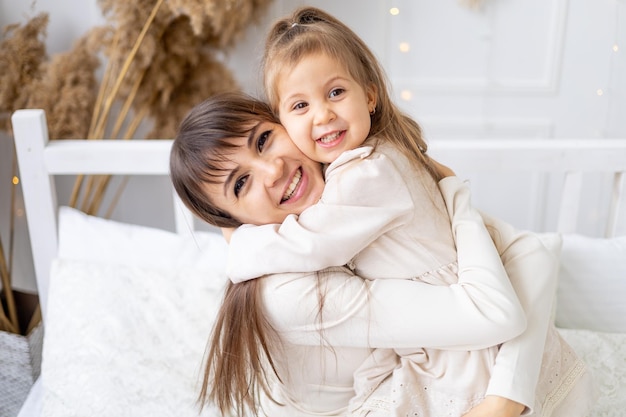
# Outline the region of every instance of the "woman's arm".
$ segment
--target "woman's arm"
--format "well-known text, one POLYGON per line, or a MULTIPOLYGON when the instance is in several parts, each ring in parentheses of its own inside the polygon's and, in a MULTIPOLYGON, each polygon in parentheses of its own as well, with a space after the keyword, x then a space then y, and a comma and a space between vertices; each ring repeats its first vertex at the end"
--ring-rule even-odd
POLYGON ((441 181, 440 186, 450 213, 459 256, 459 282, 450 286, 436 286, 409 280, 382 279, 370 281, 359 278, 342 268, 332 268, 322 272, 322 278, 317 279, 317 274, 290 274, 269 276, 264 281, 264 294, 265 304, 270 320, 283 337, 290 343, 318 346, 323 342, 336 347, 371 347, 404 348, 419 346, 444 348, 477 349, 495 345, 520 334, 526 326, 523 311, 503 267, 498 254, 478 212, 470 207, 469 188, 454 176, 441 181), (320 309, 320 293, 324 303, 320 309))
MULTIPOLYGON (((540 236, 526 231, 517 231, 510 225, 498 219, 482 213, 483 219, 499 252, 506 271, 525 311, 528 323, 527 328, 521 335, 502 344, 491 373, 491 377, 485 400, 463 417, 519 416, 522 412, 531 413, 545 345, 546 334, 551 318, 551 311, 556 289, 558 269, 558 258, 562 241, 559 236, 554 234, 540 236)), ((432 160, 442 176, 455 175, 450 169, 432 160)))
POLYGON ((546 335, 551 319, 552 308, 556 290, 561 242, 560 236, 553 234, 540 235, 524 231, 515 230, 512 226, 498 219, 483 214, 483 218, 501 255, 502 261, 527 317, 527 329, 519 336, 501 345, 486 394, 509 398, 526 406, 526 413, 531 413, 535 397, 535 390, 539 376, 545 345, 546 335))

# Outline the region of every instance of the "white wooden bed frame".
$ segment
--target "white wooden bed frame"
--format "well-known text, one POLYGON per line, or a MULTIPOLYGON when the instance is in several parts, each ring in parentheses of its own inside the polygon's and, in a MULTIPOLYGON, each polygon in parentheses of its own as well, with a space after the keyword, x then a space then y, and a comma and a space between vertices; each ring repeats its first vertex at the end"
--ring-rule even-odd
MULTIPOLYGON (((38 289, 45 325, 48 288, 51 264, 57 253, 57 197, 53 179, 54 175, 85 174, 168 175, 170 140, 71 140, 49 141, 45 113, 41 110, 18 110, 12 117, 13 128, 38 289)), ((605 235, 609 237, 615 234, 623 192, 626 167, 626 139, 553 139, 493 140, 442 140, 430 144, 431 155, 459 172, 472 171, 493 173, 510 172, 557 172, 566 174, 559 209, 557 232, 575 232, 581 196, 582 175, 587 172, 606 172, 614 174, 605 235)), ((175 203, 176 230, 180 233, 188 233, 191 216, 180 203, 175 203)))

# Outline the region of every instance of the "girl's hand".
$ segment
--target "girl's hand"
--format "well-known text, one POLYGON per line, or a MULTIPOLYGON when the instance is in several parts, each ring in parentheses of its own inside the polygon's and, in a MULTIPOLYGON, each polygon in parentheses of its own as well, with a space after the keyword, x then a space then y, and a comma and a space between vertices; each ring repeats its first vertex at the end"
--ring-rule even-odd
POLYGON ((524 410, 525 406, 517 402, 498 396, 486 396, 482 402, 467 413, 462 416, 465 417, 519 417, 524 410))
POLYGON ((430 160, 435 168, 438 172, 442 178, 443 178, 457 175, 450 168, 442 164, 431 158, 430 160))
POLYGON ((228 228, 222 227, 221 230, 223 234, 224 237, 229 244, 230 242, 230 240, 233 233, 236 229, 234 228, 228 228))

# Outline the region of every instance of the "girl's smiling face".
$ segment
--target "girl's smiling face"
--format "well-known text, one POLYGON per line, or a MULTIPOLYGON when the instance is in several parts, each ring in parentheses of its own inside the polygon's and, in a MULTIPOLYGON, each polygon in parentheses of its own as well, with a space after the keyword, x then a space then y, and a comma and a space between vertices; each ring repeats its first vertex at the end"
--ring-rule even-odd
POLYGON ((343 152, 360 146, 369 135, 371 124, 370 113, 374 110, 376 103, 376 95, 374 87, 365 89, 351 76, 343 63, 322 52, 306 55, 292 68, 281 71, 277 84, 278 110, 280 120, 295 143, 308 157, 320 162, 329 163, 333 161, 343 152))
POLYGON ((262 121, 253 126, 248 137, 234 138, 238 146, 229 153, 223 164, 224 180, 216 184, 205 184, 205 189, 215 204, 243 223, 260 225, 280 223, 290 214, 299 214, 308 207, 318 202, 324 187, 324 182, 321 164, 306 157, 294 144, 281 124, 262 121))

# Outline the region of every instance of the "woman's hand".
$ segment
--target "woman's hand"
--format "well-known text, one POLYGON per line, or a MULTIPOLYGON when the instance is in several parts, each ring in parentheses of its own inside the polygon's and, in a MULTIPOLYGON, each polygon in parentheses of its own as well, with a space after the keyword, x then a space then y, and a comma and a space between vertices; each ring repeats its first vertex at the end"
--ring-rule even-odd
POLYGON ((224 237, 229 244, 230 242, 230 240, 233 233, 236 229, 237 228, 228 228, 222 227, 221 230, 223 234, 224 237))
POLYGON ((450 168, 442 164, 431 158, 430 160, 437 171, 440 175, 442 179, 443 178, 457 175, 450 168))
POLYGON ((478 405, 473 408, 467 413, 462 416, 464 417, 519 417, 526 407, 522 404, 499 396, 486 396, 484 400, 478 405))

